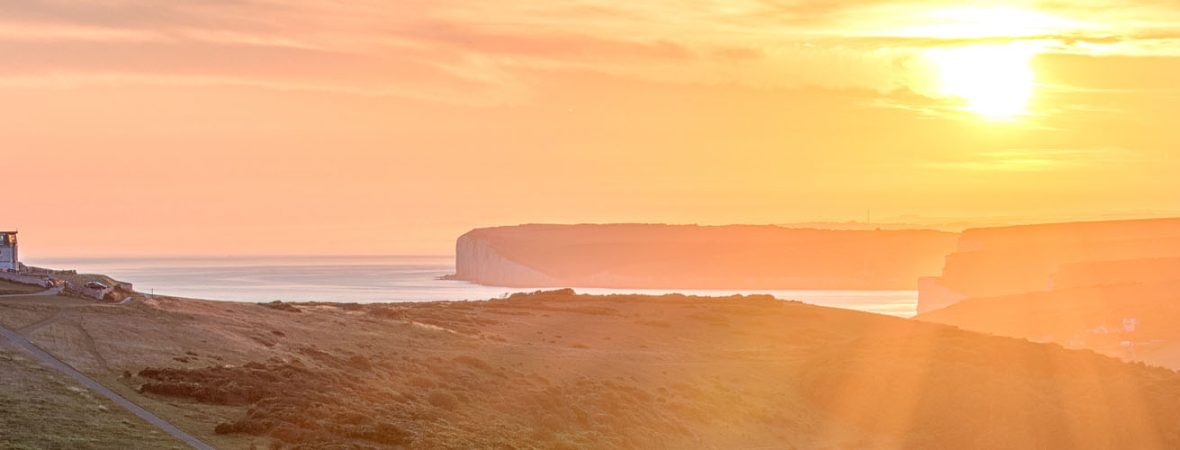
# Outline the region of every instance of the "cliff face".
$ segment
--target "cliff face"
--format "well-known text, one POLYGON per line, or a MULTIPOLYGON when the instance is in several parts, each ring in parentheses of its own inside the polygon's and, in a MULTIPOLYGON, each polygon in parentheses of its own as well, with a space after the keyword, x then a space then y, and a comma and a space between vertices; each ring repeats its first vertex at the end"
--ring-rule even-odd
POLYGON ((456 274, 453 278, 483 283, 481 280, 511 280, 516 284, 523 286, 552 286, 558 281, 544 273, 506 258, 492 247, 492 241, 475 233, 468 233, 461 236, 456 242, 456 274))
POLYGON ((941 276, 921 280, 918 312, 928 312, 951 305, 968 298, 985 298, 1108 284, 1180 279, 1180 266, 1175 258, 1180 258, 1180 219, 1153 219, 1143 220, 1069 223, 976 229, 963 231, 956 252, 948 256, 941 276))
POLYGON ((906 230, 874 231, 791 229, 774 226, 714 226, 635 224, 608 225, 531 225, 478 229, 462 235, 456 243, 456 278, 488 285, 519 287, 560 287, 746 289, 916 289, 917 278, 937 274, 947 253, 953 249, 957 234, 943 232, 906 230))

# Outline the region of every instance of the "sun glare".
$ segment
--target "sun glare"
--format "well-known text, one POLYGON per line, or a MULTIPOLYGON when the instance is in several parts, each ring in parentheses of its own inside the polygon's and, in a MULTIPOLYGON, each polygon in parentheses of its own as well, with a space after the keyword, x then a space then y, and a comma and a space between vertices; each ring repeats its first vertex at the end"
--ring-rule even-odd
POLYGON ((965 102, 964 109, 992 119, 1011 119, 1027 113, 1029 103, 1034 93, 1036 77, 1030 63, 1036 52, 1035 48, 1027 45, 1011 44, 1000 44, 934 49, 927 52, 927 56, 934 65, 937 73, 938 91, 944 96, 958 98, 965 102))
POLYGON ((1094 25, 1029 9, 997 6, 993 7, 958 7, 932 10, 912 16, 910 23, 902 24, 895 33, 902 36, 945 40, 949 44, 925 51, 926 59, 933 67, 934 82, 929 85, 940 96, 959 99, 963 102, 963 109, 992 119, 1009 120, 1028 113, 1029 104, 1035 93, 1036 75, 1031 65, 1032 58, 1044 48, 1043 36, 1060 34, 1094 25), (952 46, 951 42, 977 40, 978 44, 952 46))

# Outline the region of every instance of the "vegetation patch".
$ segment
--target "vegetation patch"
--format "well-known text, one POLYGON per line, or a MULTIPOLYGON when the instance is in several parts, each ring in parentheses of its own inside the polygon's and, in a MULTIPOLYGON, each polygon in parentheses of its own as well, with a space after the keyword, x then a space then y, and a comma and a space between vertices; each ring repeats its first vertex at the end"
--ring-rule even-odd
POLYGON ((259 303, 259 305, 265 307, 285 312, 300 313, 303 311, 292 304, 283 302, 284 301, 276 300, 271 302, 265 303, 259 303))

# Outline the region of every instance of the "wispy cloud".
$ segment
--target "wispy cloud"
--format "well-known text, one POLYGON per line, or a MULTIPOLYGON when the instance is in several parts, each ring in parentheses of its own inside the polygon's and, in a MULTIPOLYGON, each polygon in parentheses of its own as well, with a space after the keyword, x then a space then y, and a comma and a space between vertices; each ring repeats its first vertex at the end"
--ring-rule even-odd
POLYGON ((1131 150, 1103 148, 1104 149, 1014 149, 982 152, 953 158, 919 162, 918 166, 923 168, 953 170, 1000 172, 1043 172, 1063 170, 1075 171, 1079 169, 1104 167, 1147 162, 1139 153, 1131 150))
POLYGON ((335 2, 314 0, 219 0, 204 2, 172 2, 152 0, 110 0, 98 3, 51 0, 32 0, 0 4, 0 76, 22 79, 51 73, 81 83, 90 75, 98 82, 109 82, 112 72, 154 80, 233 79, 247 84, 328 87, 343 92, 454 92, 457 98, 468 98, 470 83, 520 92, 520 80, 512 75, 519 70, 585 70, 656 81, 789 87, 809 85, 888 92, 905 89, 919 92, 906 61, 925 48, 1017 41, 1042 41, 1045 53, 1180 57, 1179 12, 1165 4, 1143 1, 1113 9, 1094 1, 1062 3, 1006 2, 996 20, 1012 24, 980 23, 995 3, 950 7, 934 1, 893 2, 866 0, 852 2, 764 0, 717 2, 682 0, 622 3, 599 0, 542 2, 477 2, 468 0, 335 2))

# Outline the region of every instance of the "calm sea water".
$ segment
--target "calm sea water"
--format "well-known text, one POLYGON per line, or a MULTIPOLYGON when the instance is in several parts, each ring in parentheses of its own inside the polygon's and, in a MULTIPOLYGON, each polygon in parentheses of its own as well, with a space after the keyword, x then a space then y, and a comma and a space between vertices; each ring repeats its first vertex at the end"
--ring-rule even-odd
MULTIPOLYGON (((127 258, 46 259, 28 261, 32 265, 57 268, 73 268, 85 273, 102 273, 134 284, 138 291, 176 296, 217 300, 258 302, 277 300, 289 301, 372 302, 400 302, 446 300, 480 300, 501 297, 511 293, 536 289, 490 287, 459 281, 440 280, 439 277, 453 273, 453 258, 448 256, 391 256, 379 257, 127 258)), ((769 294, 781 299, 791 299, 813 304, 907 317, 915 314, 917 291, 694 290, 661 290, 576 288, 577 292, 595 294, 629 293, 660 294, 676 292, 692 295, 721 296, 735 294, 769 294)))

